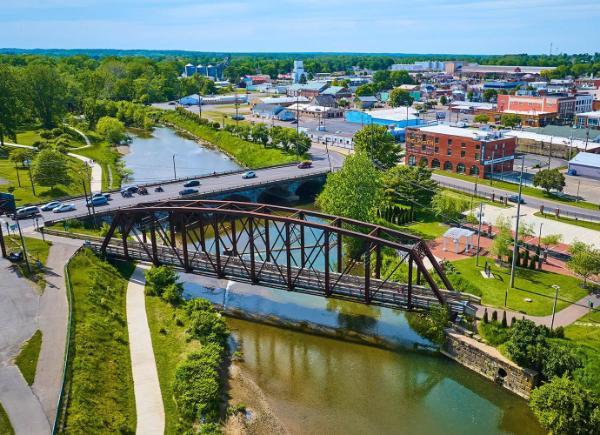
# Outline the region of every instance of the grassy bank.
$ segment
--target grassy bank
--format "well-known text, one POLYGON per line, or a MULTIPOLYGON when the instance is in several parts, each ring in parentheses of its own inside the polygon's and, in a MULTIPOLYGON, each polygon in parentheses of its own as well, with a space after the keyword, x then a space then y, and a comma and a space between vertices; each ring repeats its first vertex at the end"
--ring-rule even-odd
POLYGON ((0 405, 0 434, 3 435, 14 435, 14 431, 11 424, 7 414, 1 404, 0 405))
MULTIPOLYGON (((549 194, 542 190, 531 186, 523 186, 522 191, 523 195, 534 197, 568 205, 586 209, 596 210, 600 209, 600 205, 598 203, 594 203, 583 201, 577 201, 558 196, 551 193, 549 194)), ((497 180, 482 179, 475 177, 442 170, 434 170, 434 173, 443 176, 467 181, 481 185, 489 186, 512 192, 518 192, 519 186, 515 184, 497 180)))
MULTIPOLYGON (((35 196, 33 193, 29 176, 29 170, 20 166, 15 169, 15 163, 10 160, 10 155, 18 148, 10 147, 4 147, 5 153, 0 155, 0 180, 4 180, 4 184, 0 185, 1 191, 6 191, 14 195, 17 206, 36 203, 45 202, 51 199, 83 194, 82 175, 79 174, 84 173, 84 163, 78 159, 67 157, 68 161, 69 173, 71 177, 70 183, 64 184, 58 184, 52 187, 46 187, 35 184, 35 196)), ((90 188, 88 179, 86 188, 90 188)))
POLYGON ((119 152, 115 148, 92 132, 85 132, 92 143, 91 147, 75 151, 78 154, 92 159, 102 167, 102 190, 117 189, 121 186, 122 172, 121 167, 119 162, 120 156, 119 152), (110 182, 109 173, 112 174, 112 183, 110 182))
POLYGON ((35 377, 37 364, 42 342, 42 332, 38 329, 33 335, 22 347, 20 352, 15 361, 16 364, 19 368, 25 379, 29 385, 33 384, 35 377))
POLYGON ((600 223, 570 218, 562 217, 556 217, 556 215, 547 213, 536 212, 534 214, 535 216, 568 224, 578 226, 584 228, 600 231, 600 223))
POLYGON ((113 265, 100 259, 91 250, 84 250, 76 255, 69 264, 68 268, 73 290, 73 333, 71 337, 72 356, 68 372, 69 398, 66 411, 66 433, 134 433, 136 425, 135 404, 127 331, 125 299, 128 279, 133 270, 133 264, 120 262, 113 265))
MULTIPOLYGON (((551 314, 555 290, 551 287, 554 283, 560 286, 559 299, 557 305, 557 311, 567 307, 571 301, 576 301, 588 293, 580 287, 580 281, 576 278, 549 272, 517 268, 515 279, 515 289, 508 289, 507 308, 530 315, 542 316, 551 314), (531 299, 531 302, 525 302, 526 298, 531 299)), ((480 259, 479 267, 475 266, 476 258, 454 261, 452 263, 463 278, 470 282, 482 292, 482 304, 490 306, 503 308, 505 293, 509 285, 510 277, 510 269, 500 267, 488 259, 494 278, 490 279, 483 279, 481 275, 486 259, 480 259)))
POLYGON ((178 309, 157 297, 146 296, 146 307, 148 319, 159 377, 165 412, 165 435, 182 433, 180 424, 181 418, 173 395, 173 385, 176 367, 190 353, 201 348, 199 341, 187 339, 186 326, 177 320, 180 316, 184 316, 183 310, 178 309))
POLYGON ((251 168, 258 168, 296 162, 297 158, 295 154, 286 153, 279 149, 273 148, 267 148, 260 144, 243 140, 225 131, 215 130, 209 127, 201 125, 174 112, 170 111, 164 111, 161 115, 162 120, 167 123, 187 131, 193 135, 217 147, 231 156, 244 166, 251 168))

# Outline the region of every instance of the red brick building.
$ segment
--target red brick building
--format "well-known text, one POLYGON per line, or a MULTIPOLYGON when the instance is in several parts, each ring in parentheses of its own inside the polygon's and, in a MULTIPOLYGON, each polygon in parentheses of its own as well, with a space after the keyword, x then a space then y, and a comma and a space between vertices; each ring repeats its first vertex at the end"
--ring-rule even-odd
POLYGON ((517 146, 516 138, 503 136, 498 132, 493 132, 454 127, 443 125, 433 125, 435 126, 407 128, 405 164, 412 166, 421 165, 434 169, 441 169, 453 172, 482 177, 492 172, 497 173, 513 170, 514 154, 517 146))

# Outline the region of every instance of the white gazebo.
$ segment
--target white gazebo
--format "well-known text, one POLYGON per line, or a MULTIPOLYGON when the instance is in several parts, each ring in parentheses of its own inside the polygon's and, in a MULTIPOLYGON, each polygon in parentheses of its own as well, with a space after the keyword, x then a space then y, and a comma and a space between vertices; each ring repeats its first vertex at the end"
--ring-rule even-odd
POLYGON ((443 251, 447 251, 447 240, 450 239, 454 242, 454 253, 459 253, 459 246, 461 238, 465 238, 465 253, 468 254, 470 249, 473 245, 472 241, 472 237, 475 233, 475 231, 469 229, 456 227, 452 227, 445 232, 443 236, 443 251))

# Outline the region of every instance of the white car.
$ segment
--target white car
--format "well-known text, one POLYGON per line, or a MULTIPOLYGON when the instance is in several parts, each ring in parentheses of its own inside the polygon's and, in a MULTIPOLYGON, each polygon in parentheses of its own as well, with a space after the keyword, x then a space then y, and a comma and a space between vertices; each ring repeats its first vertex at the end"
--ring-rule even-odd
POLYGON ((72 211, 76 210, 75 204, 67 203, 66 204, 62 204, 52 210, 54 214, 55 213, 60 213, 65 212, 72 211))

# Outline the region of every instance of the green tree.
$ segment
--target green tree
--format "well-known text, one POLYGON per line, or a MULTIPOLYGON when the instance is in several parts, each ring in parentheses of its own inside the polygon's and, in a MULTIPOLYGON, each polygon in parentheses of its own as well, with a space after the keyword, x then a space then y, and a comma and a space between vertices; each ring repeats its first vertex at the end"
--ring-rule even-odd
POLYGON ((469 201, 458 197, 442 190, 436 193, 431 202, 431 206, 436 215, 442 219, 449 222, 456 221, 460 221, 462 217, 462 213, 469 208, 469 201))
POLYGON ((597 434, 600 426, 600 401, 592 392, 575 381, 565 376, 561 377, 555 377, 547 383, 533 390, 530 400, 530 406, 543 428, 555 435, 570 435, 597 434))
POLYGON ((486 114, 477 114, 473 119, 475 122, 480 123, 486 124, 487 123, 490 121, 490 117, 486 114))
POLYGON ((589 277, 593 275, 600 274, 600 251, 591 245, 580 242, 575 242, 570 248, 569 250, 571 257, 566 266, 575 273, 584 278, 584 285, 586 284, 589 277))
POLYGON ((385 172, 382 179, 384 198, 388 206, 392 206, 398 203, 409 206, 412 210, 416 205, 420 208, 427 208, 431 205, 432 200, 438 189, 438 183, 431 179, 432 171, 426 168, 418 166, 413 167, 407 166, 394 166, 385 172))
POLYGON ((388 103, 393 107, 407 107, 411 106, 414 101, 414 99, 409 92, 403 89, 399 88, 394 88, 390 93, 388 103))
POLYGON ((123 123, 119 120, 115 118, 104 116, 97 121, 96 131, 108 141, 109 143, 116 144, 120 143, 123 139, 125 135, 125 127, 123 123))
POLYGON ((374 124, 364 127, 354 135, 354 148, 356 152, 363 152, 377 162, 386 167, 392 167, 399 161, 400 147, 395 141, 394 138, 388 131, 386 127, 374 124))
POLYGON ((33 150, 22 148, 18 148, 11 151, 10 155, 10 159, 17 164, 19 164, 23 167, 25 166, 25 162, 29 161, 30 163, 34 158, 35 154, 33 150))
POLYGON ((575 353, 570 345, 562 343, 551 343, 549 348, 545 355, 543 362, 542 374, 547 379, 551 379, 556 376, 562 376, 567 373, 573 374, 575 370, 581 367, 581 361, 575 353))
POLYGON ((541 371, 547 352, 547 347, 548 329, 543 326, 536 326, 534 322, 523 319, 515 322, 510 339, 506 342, 506 350, 512 360, 521 366, 541 371))
POLYGON ((38 153, 33 162, 32 169, 33 178, 35 182, 43 186, 54 187, 58 184, 65 184, 69 183, 71 179, 68 172, 68 158, 59 152, 52 149, 44 149, 38 153))
POLYGON ((440 98, 440 104, 442 105, 446 105, 448 101, 447 97, 444 95, 443 94, 440 98))
POLYGON ((493 89, 485 89, 483 93, 483 97, 484 101, 488 102, 493 100, 497 95, 497 91, 493 89))
POLYGON ((548 195, 551 190, 556 190, 561 192, 565 186, 565 178, 563 174, 557 169, 544 169, 536 173, 533 180, 534 186, 538 186, 545 190, 548 195))
POLYGON ((176 271, 171 266, 154 266, 145 272, 146 282, 146 294, 160 297, 164 300, 174 305, 178 304, 181 300, 183 290, 183 286, 179 281, 176 271))
POLYGON ((501 122, 504 126, 509 127, 514 127, 518 126, 521 122, 519 115, 511 113, 506 113, 501 116, 501 122))
POLYGON ((362 152, 358 152, 346 158, 342 167, 339 171, 329 174, 323 190, 317 199, 318 206, 326 213, 368 222, 374 217, 374 211, 379 199, 380 175, 370 159, 362 152))
POLYGON ((4 145, 5 136, 16 142, 16 130, 25 113, 25 106, 23 100, 23 89, 22 82, 14 68, 5 64, 0 64, 0 145, 4 145))
POLYGON ((510 255, 511 251, 511 247, 513 240, 510 225, 510 221, 506 218, 499 217, 496 221, 495 225, 497 229, 497 233, 494 238, 492 244, 491 251, 498 259, 502 260, 506 256, 510 255))
POLYGON ((562 235, 560 234, 549 234, 545 236, 541 237, 541 242, 545 247, 547 250, 550 246, 554 246, 559 244, 562 240, 562 235))
POLYGON ((64 103, 65 99, 65 82, 55 66, 48 62, 34 62, 27 65, 25 69, 25 80, 32 108, 41 121, 44 128, 50 128, 54 126, 59 118, 64 114, 66 107, 64 103))
POLYGON ((299 79, 298 83, 301 84, 305 84, 307 83, 307 79, 306 74, 302 74, 299 79))
POLYGON ((301 132, 299 133, 291 129, 287 129, 286 137, 287 143, 291 146, 291 150, 299 156, 300 156, 308 152, 311 146, 311 141, 309 137, 305 134, 301 132))
POLYGON ((266 146, 269 140, 269 133, 268 129, 265 125, 261 123, 257 123, 252 126, 251 129, 252 140, 255 142, 258 142, 266 146))

